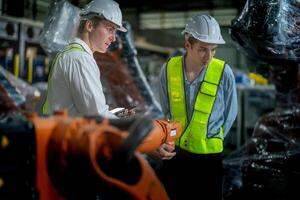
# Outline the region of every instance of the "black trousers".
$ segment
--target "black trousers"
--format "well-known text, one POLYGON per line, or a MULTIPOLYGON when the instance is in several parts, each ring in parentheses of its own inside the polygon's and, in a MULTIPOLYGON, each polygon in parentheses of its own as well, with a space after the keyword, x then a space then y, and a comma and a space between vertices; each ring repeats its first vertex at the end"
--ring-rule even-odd
POLYGON ((169 196, 171 200, 187 200, 191 199, 208 200, 221 200, 222 198, 223 167, 222 166, 222 153, 214 154, 194 154, 180 149, 176 149, 177 153, 175 157, 170 160, 164 161, 162 167, 157 170, 157 174, 160 179, 164 185, 169 196))

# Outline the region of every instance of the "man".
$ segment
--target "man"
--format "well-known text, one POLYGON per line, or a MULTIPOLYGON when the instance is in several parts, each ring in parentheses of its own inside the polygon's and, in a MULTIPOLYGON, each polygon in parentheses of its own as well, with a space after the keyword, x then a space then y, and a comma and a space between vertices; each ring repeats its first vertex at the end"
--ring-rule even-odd
POLYGON ((122 25, 122 14, 118 4, 112 0, 94 0, 87 5, 80 14, 81 18, 77 36, 71 43, 67 45, 63 51, 57 54, 53 62, 49 76, 47 98, 43 108, 43 114, 49 114, 58 109, 67 109, 71 116, 90 115, 101 115, 110 118, 117 118, 108 109, 100 80, 100 72, 93 55, 94 51, 105 53, 110 45, 116 38, 116 30, 125 32, 127 31, 122 25))
POLYGON ((170 144, 163 144, 159 149, 152 153, 152 157, 157 158, 164 159, 163 165, 160 174, 171 199, 215 199, 222 200, 222 161, 223 141, 232 125, 237 115, 237 100, 235 80, 233 73, 229 66, 223 61, 213 57, 219 44, 225 43, 221 35, 219 24, 213 17, 206 15, 197 15, 189 19, 183 32, 185 39, 185 45, 186 52, 184 56, 171 57, 161 71, 161 100, 162 108, 166 116, 171 120, 180 122, 184 131, 176 143, 174 153, 174 145, 170 144))

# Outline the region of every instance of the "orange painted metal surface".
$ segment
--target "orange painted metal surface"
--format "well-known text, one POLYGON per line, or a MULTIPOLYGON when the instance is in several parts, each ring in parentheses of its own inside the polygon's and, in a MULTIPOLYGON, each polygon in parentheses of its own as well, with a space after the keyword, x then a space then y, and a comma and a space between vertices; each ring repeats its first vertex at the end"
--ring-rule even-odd
POLYGON ((180 136, 181 131, 179 124, 162 119, 153 121, 153 128, 138 147, 138 151, 133 152, 133 158, 129 160, 127 164, 137 169, 138 173, 131 171, 131 169, 126 167, 126 163, 121 166, 116 158, 120 146, 126 139, 129 134, 127 130, 121 130, 110 124, 109 120, 105 119, 98 123, 95 119, 79 118, 69 118, 66 112, 60 111, 51 117, 41 118, 34 114, 28 115, 27 118, 32 121, 35 127, 37 146, 37 175, 36 186, 39 192, 41 200, 68 199, 80 192, 80 188, 82 187, 83 192, 95 189, 101 192, 111 188, 126 194, 134 199, 169 199, 167 194, 154 172, 140 152, 144 153, 153 151, 166 141, 173 141, 180 136), (128 173, 133 173, 129 180, 126 176, 128 173), (89 188, 89 183, 94 183, 93 188, 89 188), (72 179, 77 176, 77 183, 72 179))

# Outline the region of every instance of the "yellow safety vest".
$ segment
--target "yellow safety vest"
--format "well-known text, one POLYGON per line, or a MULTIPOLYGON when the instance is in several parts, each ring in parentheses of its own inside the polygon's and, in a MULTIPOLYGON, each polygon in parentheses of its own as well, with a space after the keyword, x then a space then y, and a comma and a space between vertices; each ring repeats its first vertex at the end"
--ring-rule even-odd
MULTIPOLYGON (((51 83, 50 85, 49 83, 52 77, 53 69, 56 64, 56 63, 60 57, 67 53, 74 51, 84 51, 83 47, 80 44, 74 43, 67 45, 65 49, 61 52, 56 55, 53 61, 51 66, 50 71, 48 78, 48 87, 51 87, 51 83)), ((49 114, 49 110, 48 95, 48 91, 50 90, 47 90, 47 95, 46 100, 43 106, 42 111, 43 114, 49 114)))
POLYGON ((193 113, 190 121, 187 120, 186 103, 184 87, 183 58, 181 55, 170 59, 167 64, 167 83, 170 111, 172 119, 171 120, 180 122, 180 123, 184 130, 180 138, 176 141, 176 145, 183 149, 193 153, 204 154, 219 153, 223 151, 223 141, 224 135, 222 126, 221 128, 218 137, 209 138, 207 137, 208 123, 216 97, 220 81, 224 70, 225 62, 221 60, 214 58, 212 60, 209 64, 203 81, 199 89, 199 91, 195 101, 193 113))

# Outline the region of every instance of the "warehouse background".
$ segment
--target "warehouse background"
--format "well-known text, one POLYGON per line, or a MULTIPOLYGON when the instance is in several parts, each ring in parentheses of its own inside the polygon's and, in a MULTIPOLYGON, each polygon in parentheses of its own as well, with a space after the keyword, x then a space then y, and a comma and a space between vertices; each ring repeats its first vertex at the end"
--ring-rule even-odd
MULTIPOLYGON (((151 87, 155 94, 157 94, 158 75, 161 67, 166 59, 174 52, 180 50, 183 45, 183 38, 181 33, 187 19, 196 13, 210 14, 216 18, 220 23, 223 36, 226 42, 225 46, 220 44, 215 57, 225 60, 230 64, 234 71, 238 85, 239 109, 238 117, 226 143, 229 150, 239 148, 251 134, 258 118, 263 114, 273 109, 275 105, 275 94, 273 85, 268 83, 263 77, 249 76, 249 73, 256 73, 258 63, 248 59, 232 40, 230 36, 230 26, 233 20, 240 14, 246 1, 236 0, 188 0, 184 1, 178 0, 165 0, 161 1, 153 0, 130 0, 126 1, 122 0, 118 0, 123 13, 124 20, 129 22, 133 31, 133 37, 135 45, 138 51, 138 57, 140 64, 151 87)), ((51 7, 53 1, 49 0, 0 0, 0 41, 1 55, 0 64, 18 76, 22 76, 27 82, 34 85, 47 80, 44 75, 48 70, 49 58, 39 44, 39 35, 42 30, 44 21, 51 7), (27 65, 32 62, 34 67, 32 76, 27 65), (16 69, 16 58, 20 67, 16 69)), ((72 4, 80 8, 90 1, 87 0, 69 0, 72 4)), ((266 78, 268 75, 265 71, 261 71, 266 78)))
MULTIPOLYGON (((130 23, 132 31, 127 34, 117 34, 118 42, 112 45, 107 54, 94 54, 101 71, 101 78, 107 102, 113 102, 118 107, 125 97, 136 104, 123 105, 119 107, 133 108, 143 105, 146 111, 157 109, 154 99, 158 99, 158 75, 164 62, 172 55, 182 52, 183 40, 181 33, 187 19, 196 13, 210 14, 219 21, 226 44, 218 47, 216 57, 226 60, 232 67, 237 85, 238 99, 238 116, 225 141, 223 167, 224 171, 223 198, 227 200, 244 199, 273 199, 278 200, 297 199, 298 191, 297 184, 300 178, 300 136, 300 63, 299 45, 300 21, 300 0, 294 0, 164 0, 117 0, 122 10, 124 20, 130 23), (239 17, 247 1, 249 6, 244 16, 239 17), (129 64, 137 71, 128 73, 129 64), (150 96, 151 102, 144 100, 145 94, 150 96), (127 90, 128 85, 136 86, 131 90, 127 90), (249 60, 248 55, 255 57, 255 60, 249 60), (239 47, 234 40, 239 40, 239 47), (132 41, 127 36, 131 34, 132 41), (110 79, 105 79, 108 74, 110 79)), ((0 90, 6 89, 7 94, 1 96, 0 107, 0 199, 5 199, 6 192, 27 199, 23 193, 38 198, 35 182, 36 161, 39 157, 35 155, 36 143, 36 136, 44 136, 45 130, 33 125, 29 118, 38 117, 35 113, 25 115, 24 111, 34 111, 41 115, 41 105, 44 100, 51 56, 44 46, 55 43, 52 35, 68 36, 72 34, 58 34, 57 30, 50 32, 45 41, 40 37, 50 23, 46 23, 48 14, 54 7, 54 0, 0 0, 0 90), (6 99, 12 99, 12 103, 5 103, 6 99), (11 107, 8 113, 5 107, 11 107)), ((87 175, 71 169, 76 175, 71 175, 70 183, 80 188, 84 186, 91 189, 87 183, 93 184, 92 181, 73 181, 72 177, 78 180, 78 175, 87 175)), ((150 124, 148 120, 136 116, 136 124, 136 132, 150 124)), ((80 8, 90 1, 87 0, 69 0, 74 5, 80 8)), ((70 24, 72 19, 69 11, 60 21, 70 24)), ((116 162, 116 171, 125 169, 124 174, 131 176, 120 162, 116 162)), ((56 117, 52 115, 41 119, 54 128, 49 121, 56 117)), ((85 195, 91 193, 63 186, 63 190, 67 188, 85 195)), ((65 178, 53 168, 55 177, 65 178)), ((64 2, 68 0, 56 0, 56 4, 64 2)), ((70 29, 61 26, 64 33, 70 29)), ((130 167, 134 174, 138 170, 130 167)), ((78 161, 84 164, 89 164, 89 162, 78 161)), ((55 15, 56 20, 62 16, 55 15)), ((73 142, 75 146, 82 143, 73 142)), ((58 123, 62 120, 58 115, 58 123)), ((71 165, 77 169, 77 164, 71 165)), ((66 114, 59 111, 59 115, 66 114)), ((144 116, 147 112, 140 112, 144 116)), ((48 196, 48 190, 44 190, 48 196)), ((54 48, 54 52, 59 50, 54 48)))

